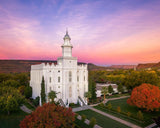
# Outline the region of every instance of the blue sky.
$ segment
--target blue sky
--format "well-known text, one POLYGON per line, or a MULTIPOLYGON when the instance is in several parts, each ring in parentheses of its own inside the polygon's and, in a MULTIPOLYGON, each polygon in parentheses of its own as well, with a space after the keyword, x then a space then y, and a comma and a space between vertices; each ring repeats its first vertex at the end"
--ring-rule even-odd
POLYGON ((56 60, 57 56, 61 56, 61 46, 63 42, 63 37, 67 28, 72 39, 73 49, 73 56, 79 57, 79 61, 89 62, 102 65, 119 64, 133 64, 153 62, 158 62, 160 57, 160 14, 159 16, 160 8, 160 0, 86 0, 0 0, 0 48, 1 52, 0 57, 2 59, 51 59, 56 60))

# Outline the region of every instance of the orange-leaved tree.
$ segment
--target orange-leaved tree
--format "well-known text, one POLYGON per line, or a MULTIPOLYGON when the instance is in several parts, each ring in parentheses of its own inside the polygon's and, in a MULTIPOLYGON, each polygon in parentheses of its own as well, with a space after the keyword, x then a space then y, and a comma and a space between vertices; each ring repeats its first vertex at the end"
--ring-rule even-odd
POLYGON ((42 106, 37 108, 32 114, 27 116, 22 120, 20 124, 20 128, 32 128, 36 127, 43 128, 53 128, 66 127, 70 127, 70 128, 74 127, 75 114, 73 113, 71 108, 65 108, 61 106, 53 104, 47 103, 46 103, 42 106))
POLYGON ((160 105, 160 91, 159 87, 149 84, 143 83, 145 84, 141 84, 140 86, 134 88, 129 99, 128 98, 127 103, 131 105, 136 106, 139 108, 146 109, 148 111, 152 111, 156 110, 159 111, 160 105))

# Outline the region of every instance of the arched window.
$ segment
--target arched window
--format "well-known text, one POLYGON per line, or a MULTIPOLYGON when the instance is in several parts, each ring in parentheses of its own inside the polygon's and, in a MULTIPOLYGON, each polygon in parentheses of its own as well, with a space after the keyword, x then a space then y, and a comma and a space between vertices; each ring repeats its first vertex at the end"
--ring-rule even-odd
POLYGON ((72 82, 72 73, 73 72, 69 71, 69 82, 72 82))
POLYGON ((77 80, 79 83, 79 76, 77 76, 77 80))
POLYGON ((60 77, 58 77, 58 81, 60 84, 60 77))
POLYGON ((49 81, 51 84, 51 78, 50 76, 49 81))
POLYGON ((69 97, 72 97, 72 89, 70 85, 69 90, 69 97))

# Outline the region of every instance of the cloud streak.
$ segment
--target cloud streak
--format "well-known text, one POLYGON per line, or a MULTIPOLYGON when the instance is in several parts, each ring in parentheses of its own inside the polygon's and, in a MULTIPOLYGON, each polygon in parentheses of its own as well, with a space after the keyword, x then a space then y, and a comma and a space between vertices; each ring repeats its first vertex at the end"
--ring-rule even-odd
POLYGON ((79 61, 90 62, 97 64, 136 64, 140 62, 152 62, 159 61, 160 55, 159 49, 160 47, 160 16, 158 13, 160 9, 158 6, 160 3, 159 1, 137 2, 139 1, 132 2, 128 1, 122 2, 114 2, 102 0, 103 1, 77 1, 73 0, 67 1, 47 0, 34 2, 28 1, 25 3, 17 1, 9 5, 5 2, 1 2, 0 11, 0 59, 55 59, 59 56, 61 56, 61 45, 62 45, 66 27, 68 27, 70 35, 72 39, 72 43, 74 47, 73 51, 73 55, 78 57, 79 61))

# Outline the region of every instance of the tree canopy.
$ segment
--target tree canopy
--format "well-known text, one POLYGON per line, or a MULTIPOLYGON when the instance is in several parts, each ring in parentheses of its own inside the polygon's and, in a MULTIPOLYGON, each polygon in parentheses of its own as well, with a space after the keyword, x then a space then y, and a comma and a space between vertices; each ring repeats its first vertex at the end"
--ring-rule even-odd
POLYGON ((0 111, 3 112, 8 112, 8 115, 11 111, 12 112, 19 110, 19 106, 23 103, 24 99, 24 98, 16 88, 12 87, 2 86, 4 87, 0 87, 0 111))
POLYGON ((152 111, 156 110, 158 111, 160 107, 160 91, 159 87, 149 84, 145 84, 145 83, 139 86, 134 88, 131 94, 131 96, 127 101, 127 103, 131 105, 136 106, 139 108, 146 109, 148 111, 152 111))
POLYGON ((47 103, 46 103, 42 106, 37 108, 32 114, 27 116, 22 120, 20 124, 20 128, 33 128, 37 127, 42 128, 57 128, 61 127, 66 128, 73 128, 74 126, 75 114, 73 113, 71 108, 65 108, 61 106, 53 104, 47 103))
POLYGON ((56 94, 58 94, 54 91, 50 91, 48 94, 48 99, 51 100, 51 103, 55 103, 54 99, 57 98, 56 94))

